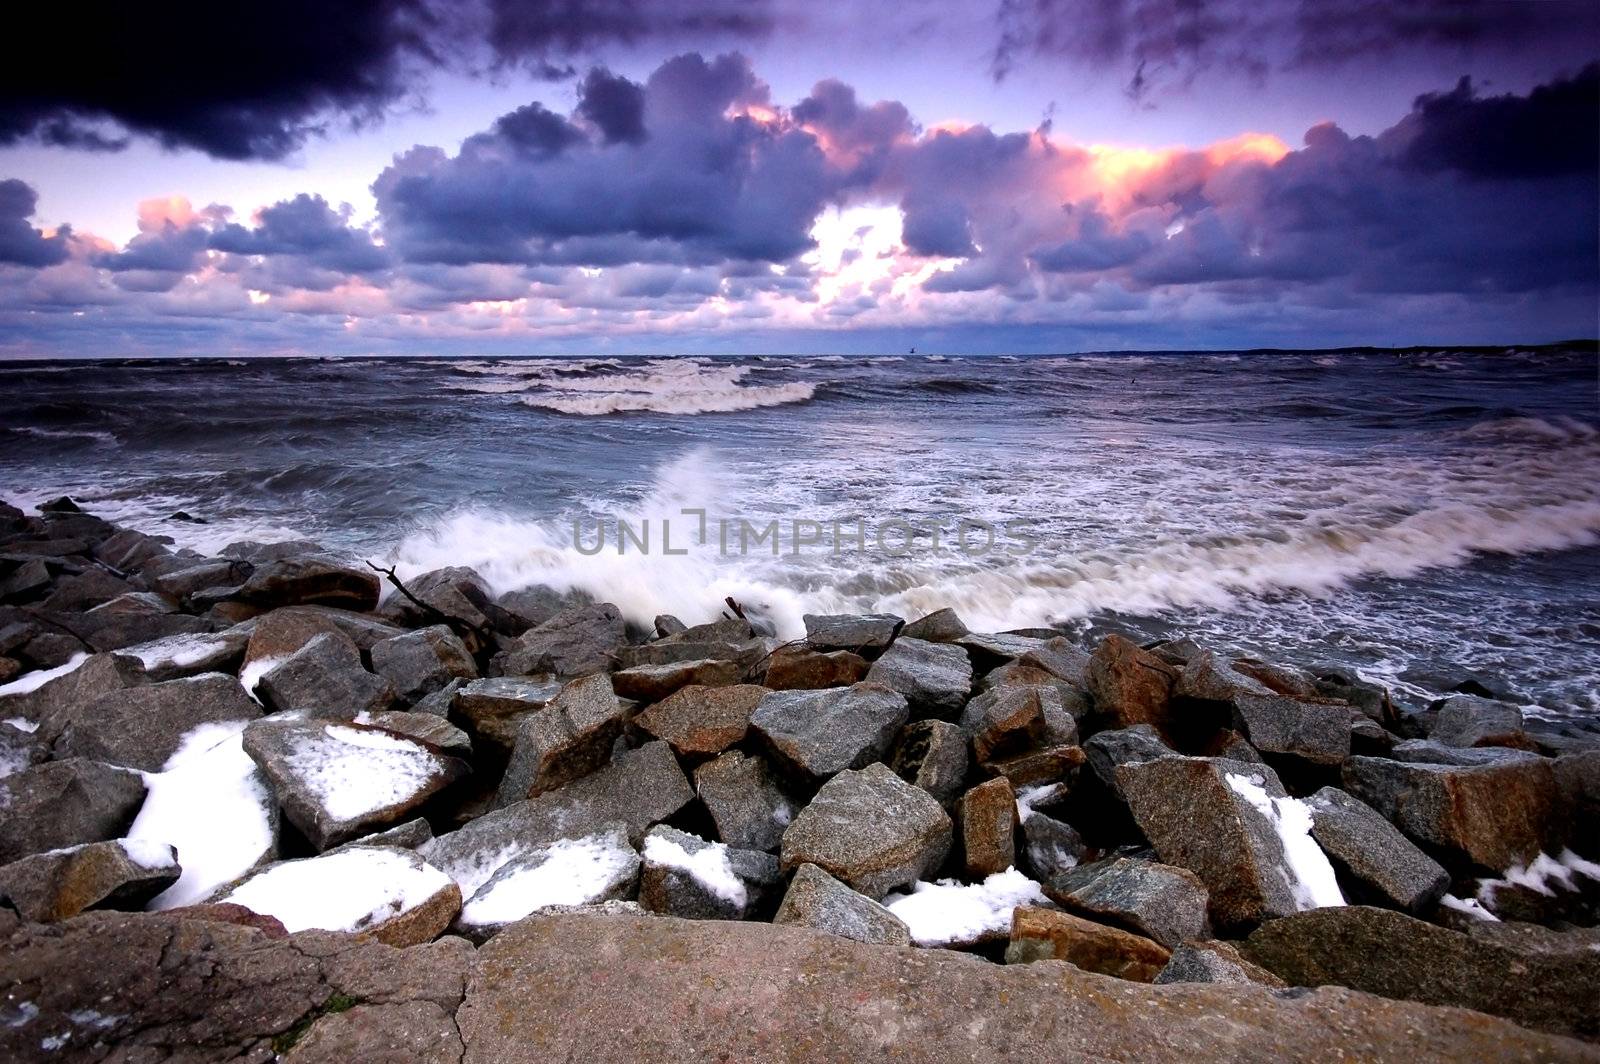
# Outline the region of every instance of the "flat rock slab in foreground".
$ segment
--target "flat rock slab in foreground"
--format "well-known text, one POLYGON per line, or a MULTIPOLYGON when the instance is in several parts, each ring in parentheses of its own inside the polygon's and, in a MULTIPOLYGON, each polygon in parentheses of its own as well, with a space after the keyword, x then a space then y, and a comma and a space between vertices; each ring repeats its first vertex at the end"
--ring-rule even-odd
POLYGON ((651 917, 561 915, 523 920, 475 952, 457 938, 402 950, 347 935, 315 932, 276 938, 258 929, 154 914, 96 913, 54 926, 23 926, 1 948, 0 1059, 17 1061, 186 1060, 282 1059, 299 1064, 377 1060, 511 1064, 522 1061, 978 1061, 1137 1059, 1144 1061, 1421 1061, 1425 1060, 1580 1061, 1597 1059, 1595 1048, 1475 1013, 1384 1000, 1342 989, 1290 992, 1222 985, 1149 986, 1088 974, 1054 960, 1009 968, 950 951, 864 945, 802 928, 651 917))

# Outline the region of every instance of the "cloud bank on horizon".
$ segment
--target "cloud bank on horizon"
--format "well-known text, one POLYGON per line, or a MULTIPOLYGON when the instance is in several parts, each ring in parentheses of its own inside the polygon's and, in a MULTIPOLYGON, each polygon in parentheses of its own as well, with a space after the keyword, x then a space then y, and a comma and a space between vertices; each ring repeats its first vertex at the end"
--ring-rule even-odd
MULTIPOLYGON (((891 350, 908 343, 997 350, 1538 340, 1594 334, 1600 271, 1600 64, 1576 65, 1524 93, 1488 92, 1467 76, 1398 107, 1392 125, 1369 137, 1320 122, 1295 146, 1258 131, 1186 148, 1083 144, 1047 121, 1023 131, 939 120, 824 77, 800 100, 779 100, 745 54, 688 48, 703 41, 749 42, 783 30, 799 8, 779 0, 705 0, 433 4, 425 0, 367 0, 313 34, 319 9, 297 1, 175 18, 176 34, 128 10, 73 35, 82 48, 52 68, 0 72, 0 144, 30 142, 95 160, 141 139, 226 160, 274 161, 351 123, 378 123, 436 69, 517 70, 570 87, 568 107, 531 100, 452 147, 414 145, 371 178, 377 213, 369 221, 314 194, 296 193, 247 214, 174 196, 138 204, 138 234, 123 243, 35 220, 38 189, 0 174, 0 350, 25 354, 86 354, 629 350, 891 350), (599 44, 683 47, 638 81, 582 58, 599 44), (204 47, 202 29, 255 43, 195 82, 170 77, 204 47)), ((1268 80, 1273 72, 1465 44, 1530 49, 1573 30, 1570 5, 1344 0, 1315 5, 1159 0, 1001 0, 989 76, 1005 79, 1020 61, 1078 62, 1124 76, 1130 97, 1173 90, 1220 63, 1268 80)), ((72 5, 36 6, 19 18, 41 34, 72 5)))

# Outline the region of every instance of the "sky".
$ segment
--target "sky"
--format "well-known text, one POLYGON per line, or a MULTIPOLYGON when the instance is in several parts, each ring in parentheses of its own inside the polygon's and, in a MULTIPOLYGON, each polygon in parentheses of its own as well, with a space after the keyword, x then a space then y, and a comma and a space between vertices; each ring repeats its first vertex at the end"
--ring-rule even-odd
POLYGON ((1543 342, 1600 333, 1600 4, 1583 0, 917 0, 887 6, 766 0, 355 0, 337 5, 245 0, 226 8, 187 2, 111 11, 65 2, 12 13, 10 38, 36 55, 0 68, 0 356, 379 354, 970 352, 1543 342))

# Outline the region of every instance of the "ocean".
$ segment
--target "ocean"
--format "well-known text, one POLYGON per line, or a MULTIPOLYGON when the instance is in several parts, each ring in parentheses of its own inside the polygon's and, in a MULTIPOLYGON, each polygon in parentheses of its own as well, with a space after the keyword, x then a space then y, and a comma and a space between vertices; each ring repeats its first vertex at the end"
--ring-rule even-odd
POLYGON ((67 493, 91 511, 207 552, 238 539, 312 538, 345 555, 395 562, 403 576, 445 565, 472 565, 499 591, 537 584, 588 591, 644 625, 663 612, 693 623, 715 617, 729 595, 793 637, 805 612, 887 611, 909 618, 949 605, 976 631, 1053 626, 1087 642, 1112 629, 1144 640, 1179 636, 1284 663, 1340 666, 1385 683, 1414 705, 1472 679, 1542 717, 1600 719, 1600 367, 1592 344, 1569 349, 1199 353, 1009 356, 170 360, 0 363, 0 498, 25 506, 67 493))

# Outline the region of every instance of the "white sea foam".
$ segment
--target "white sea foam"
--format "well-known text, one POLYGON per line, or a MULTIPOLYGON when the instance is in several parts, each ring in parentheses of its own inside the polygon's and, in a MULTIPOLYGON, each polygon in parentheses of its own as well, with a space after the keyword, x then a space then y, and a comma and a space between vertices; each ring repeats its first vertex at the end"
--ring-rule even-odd
POLYGON ((527 405, 573 415, 596 416, 628 412, 648 412, 686 415, 739 411, 807 401, 814 396, 815 384, 803 382, 751 386, 741 382, 752 371, 750 366, 730 364, 712 365, 699 358, 654 359, 623 372, 545 382, 543 389, 519 400, 527 405))

